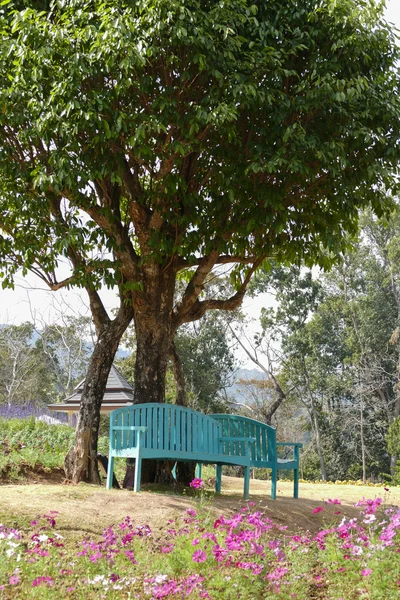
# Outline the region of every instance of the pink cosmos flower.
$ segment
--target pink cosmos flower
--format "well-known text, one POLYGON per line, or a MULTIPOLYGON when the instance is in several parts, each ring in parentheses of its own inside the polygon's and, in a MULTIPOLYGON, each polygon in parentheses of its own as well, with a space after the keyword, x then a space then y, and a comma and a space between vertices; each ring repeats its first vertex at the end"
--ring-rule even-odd
POLYGON ((131 563, 136 564, 137 564, 137 562, 134 557, 134 551, 130 550, 126 550, 125 552, 124 550, 124 555, 129 559, 131 563))
POLYGON ((195 489, 201 489, 203 486, 203 480, 199 478, 195 478, 190 482, 189 486, 195 489))
POLYGON ((382 503, 383 502, 382 498, 370 499, 366 499, 364 498, 357 503, 353 506, 358 507, 365 506, 365 514, 375 514, 377 510, 382 503))
POLYGON ((271 581, 278 581, 290 570, 286 567, 278 567, 267 575, 267 578, 271 581))
POLYGON ((89 558, 91 562, 95 562, 103 557, 103 555, 99 552, 97 552, 95 553, 89 557, 89 558))
POLYGON ((363 520, 364 523, 366 524, 370 524, 377 520, 375 515, 371 513, 371 514, 366 515, 366 516, 363 520))
POLYGON ((12 575, 9 579, 9 581, 8 581, 10 585, 16 585, 20 582, 20 578, 19 575, 12 575))
POLYGON ((42 576, 35 578, 32 582, 32 587, 36 587, 42 584, 46 584, 50 586, 50 587, 54 585, 54 583, 51 577, 47 576, 42 576))
POLYGON ((367 568, 361 571, 361 575, 365 577, 370 575, 372 573, 371 569, 367 568))
POLYGON ((224 523, 224 519, 225 518, 221 517, 217 519, 216 519, 213 526, 215 528, 213 529, 217 529, 221 526, 220 525, 224 523))
POLYGON ((192 560, 195 562, 200 563, 204 562, 207 560, 207 556, 205 552, 200 550, 196 550, 193 554, 192 556, 192 560))
POLYGON ((320 507, 315 507, 317 508, 313 509, 312 513, 313 511, 313 514, 316 514, 322 511, 323 511, 323 507, 322 506, 318 506, 320 507))
POLYGON ((214 556, 217 562, 222 562, 227 555, 228 555, 228 551, 217 544, 212 548, 212 553, 214 556))

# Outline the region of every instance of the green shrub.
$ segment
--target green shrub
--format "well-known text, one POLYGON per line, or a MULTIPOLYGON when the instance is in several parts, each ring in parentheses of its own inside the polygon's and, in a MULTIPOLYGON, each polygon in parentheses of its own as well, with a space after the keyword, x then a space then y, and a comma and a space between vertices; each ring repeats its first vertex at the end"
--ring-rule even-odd
MULTIPOLYGON (((0 476, 10 479, 18 479, 26 468, 47 470, 63 467, 64 459, 69 449, 73 445, 75 437, 74 429, 66 425, 55 425, 37 421, 33 418, 23 419, 6 419, 0 418, 0 476)), ((100 453, 108 455, 108 436, 101 436, 98 445, 100 453)))
POLYGON ((27 419, 0 419, 0 443, 6 446, 10 449, 15 449, 19 450, 24 447, 28 447, 31 449, 39 449, 42 451, 67 449, 72 445, 75 435, 74 429, 66 425, 51 425, 41 421, 37 421, 32 417, 27 419))

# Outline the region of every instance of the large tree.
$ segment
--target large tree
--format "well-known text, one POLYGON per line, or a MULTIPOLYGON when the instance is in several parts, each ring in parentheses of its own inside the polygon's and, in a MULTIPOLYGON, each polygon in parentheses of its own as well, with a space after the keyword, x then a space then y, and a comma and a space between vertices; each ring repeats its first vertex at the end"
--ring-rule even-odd
POLYGON ((355 231, 359 207, 370 205, 380 214, 388 204, 399 154, 399 101, 396 66, 398 52, 393 33, 383 19, 380 3, 351 0, 233 0, 224 3, 213 0, 64 0, 5 0, 0 7, 1 44, 0 49, 0 252, 4 285, 10 285, 18 268, 36 273, 53 291, 73 284, 87 289, 98 336, 82 397, 75 448, 70 452, 67 471, 73 479, 98 480, 95 456, 100 405, 109 369, 122 334, 133 318, 137 339, 135 401, 163 401, 167 360, 176 331, 182 324, 199 319, 208 309, 235 309, 240 305, 253 272, 264 259, 326 263, 343 244, 343 231, 355 231), (232 277, 236 290, 232 296, 203 297, 204 286, 214 269, 233 265, 232 277), (101 285, 115 286, 121 298, 120 310, 112 320, 106 312, 98 292, 101 285), (174 294, 176 282, 184 271, 187 285, 177 302, 174 294), (66 274, 58 268, 65 259, 71 270, 66 274))

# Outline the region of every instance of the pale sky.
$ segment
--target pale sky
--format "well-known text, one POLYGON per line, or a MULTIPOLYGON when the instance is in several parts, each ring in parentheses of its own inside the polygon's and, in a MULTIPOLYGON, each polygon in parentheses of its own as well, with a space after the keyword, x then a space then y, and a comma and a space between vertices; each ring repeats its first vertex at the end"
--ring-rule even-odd
POLYGON ((387 0, 386 5, 387 6, 386 11, 386 17, 389 22, 393 23, 397 26, 396 27, 400 29, 400 0, 387 0))
MULTIPOLYGON (((24 279, 20 277, 16 279, 16 287, 14 291, 0 289, 0 323, 17 324, 26 321, 32 321, 33 317, 38 318, 40 326, 40 321, 49 322, 56 320, 59 313, 64 312, 67 305, 73 308, 74 313, 88 314, 87 299, 85 293, 63 291, 54 293, 45 290, 45 286, 40 284, 35 276, 30 276, 24 279)), ((394 23, 400 30, 400 0, 387 0, 386 18, 389 22, 394 23)), ((264 296, 260 296, 255 300, 245 299, 244 307, 251 316, 258 317, 261 307, 270 301, 264 296)), ((106 290, 102 295, 108 308, 114 307, 116 303, 114 293, 106 290)))

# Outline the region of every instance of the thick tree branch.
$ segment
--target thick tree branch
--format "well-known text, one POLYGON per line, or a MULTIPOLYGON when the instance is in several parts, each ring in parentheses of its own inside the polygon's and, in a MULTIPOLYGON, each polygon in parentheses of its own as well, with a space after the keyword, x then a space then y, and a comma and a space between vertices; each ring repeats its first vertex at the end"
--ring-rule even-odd
POLYGON ((104 326, 110 324, 110 319, 105 308, 97 291, 86 287, 86 291, 89 298, 90 308, 98 337, 101 331, 104 326))
MULTIPOLYGON (((187 311, 177 312, 177 319, 184 319, 178 323, 178 326, 183 323, 200 319, 209 310, 218 310, 233 311, 241 306, 247 287, 254 272, 265 258, 257 260, 247 272, 243 281, 236 293, 228 299, 209 299, 202 301, 198 301, 198 296, 201 291, 195 296, 197 288, 192 287, 192 296, 188 300, 187 305, 189 308, 187 311)), ((189 286, 185 292, 190 293, 189 286)))
MULTIPOLYGON (((132 174, 132 172, 127 161, 125 159, 123 163, 122 175, 122 179, 126 189, 130 196, 132 202, 136 204, 143 194, 143 190, 139 180, 138 174, 136 169, 132 174)), ((146 219, 146 210, 138 204, 138 208, 142 213, 142 218, 146 219)))
POLYGON ((174 308, 174 319, 177 327, 181 324, 193 320, 192 318, 187 319, 188 314, 192 311, 194 306, 198 301, 198 297, 202 291, 206 278, 216 263, 219 255, 217 250, 212 250, 209 255, 203 258, 188 284, 182 299, 180 303, 174 308))
MULTIPOLYGON (((255 256, 245 257, 238 255, 220 255, 214 265, 234 264, 254 264, 256 260, 257 260, 255 256)), ((178 264, 178 270, 195 267, 200 265, 203 259, 197 259, 189 260, 180 258, 178 264)))
POLYGON ((84 209, 87 214, 104 230, 115 243, 113 251, 115 256, 121 263, 121 271, 128 280, 133 280, 137 279, 139 275, 138 268, 138 257, 133 247, 128 234, 126 230, 120 221, 111 222, 111 220, 103 214, 100 208, 92 205, 84 209))

